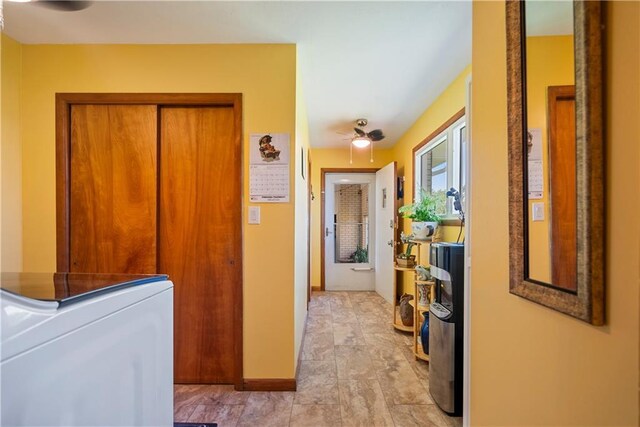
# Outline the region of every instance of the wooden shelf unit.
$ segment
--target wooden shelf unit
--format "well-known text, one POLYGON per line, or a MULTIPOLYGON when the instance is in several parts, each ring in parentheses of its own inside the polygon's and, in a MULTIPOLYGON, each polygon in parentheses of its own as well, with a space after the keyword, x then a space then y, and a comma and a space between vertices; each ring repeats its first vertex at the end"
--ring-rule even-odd
MULTIPOLYGON (((429 362, 429 355, 425 354, 423 350, 420 338, 420 331, 423 321, 422 313, 429 311, 429 305, 418 305, 418 285, 430 285, 429 298, 429 303, 433 301, 435 290, 435 281, 428 281, 418 280, 415 268, 400 267, 394 262, 394 269, 397 273, 394 277, 394 284, 393 288, 394 292, 393 297, 395 304, 392 325, 397 329, 404 332, 413 332, 413 351, 416 358, 425 361, 429 362), (402 294, 398 290, 398 286, 403 286, 403 282, 399 283, 398 276, 411 271, 414 275, 413 298, 409 303, 414 309, 414 326, 406 326, 402 324, 399 312, 399 298, 402 294)), ((421 245, 426 244, 430 244, 431 240, 423 241, 410 240, 416 245, 416 254, 417 266, 420 262, 421 245)))

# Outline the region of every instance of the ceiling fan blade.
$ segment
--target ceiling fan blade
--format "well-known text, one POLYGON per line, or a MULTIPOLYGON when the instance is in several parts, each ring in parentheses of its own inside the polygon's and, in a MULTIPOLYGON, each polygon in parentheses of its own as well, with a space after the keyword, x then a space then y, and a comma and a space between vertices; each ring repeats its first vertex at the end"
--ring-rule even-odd
POLYGON ((66 1, 62 0, 37 0, 35 4, 49 9, 61 11, 77 11, 85 9, 89 7, 94 2, 90 1, 82 1, 70 0, 66 1))
POLYGON ((366 135, 366 134, 363 130, 358 128, 354 128, 355 133, 359 136, 362 137, 366 135))
POLYGON ((372 141, 377 141, 381 140, 385 138, 385 136, 381 130, 380 129, 376 129, 366 134, 372 141))

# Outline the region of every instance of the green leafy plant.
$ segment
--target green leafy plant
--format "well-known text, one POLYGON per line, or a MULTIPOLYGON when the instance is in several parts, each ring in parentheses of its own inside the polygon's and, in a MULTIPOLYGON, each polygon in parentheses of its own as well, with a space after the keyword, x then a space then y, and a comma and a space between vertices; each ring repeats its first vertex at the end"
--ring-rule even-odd
POLYGON ((367 248, 363 248, 359 245, 358 244, 356 250, 351 256, 351 260, 352 260, 356 263, 364 263, 368 262, 368 250, 367 248))
POLYGON ((414 203, 402 206, 398 211, 404 218, 408 218, 415 222, 440 222, 440 216, 437 212, 440 204, 440 198, 425 191, 426 190, 420 189, 420 198, 414 203))

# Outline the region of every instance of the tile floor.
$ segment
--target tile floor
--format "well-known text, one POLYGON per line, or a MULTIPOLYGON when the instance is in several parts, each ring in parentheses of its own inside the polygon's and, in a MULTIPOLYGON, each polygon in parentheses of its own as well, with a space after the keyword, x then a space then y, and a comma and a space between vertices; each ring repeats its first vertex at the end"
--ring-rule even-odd
POLYGON ((216 422, 220 427, 233 426, 411 426, 429 427, 434 426, 456 427, 462 425, 461 418, 450 418, 434 404, 428 392, 429 365, 413 358, 411 335, 396 331, 391 325, 392 306, 374 292, 324 292, 312 294, 296 392, 235 392, 232 386, 210 385, 175 385, 175 422, 216 422))

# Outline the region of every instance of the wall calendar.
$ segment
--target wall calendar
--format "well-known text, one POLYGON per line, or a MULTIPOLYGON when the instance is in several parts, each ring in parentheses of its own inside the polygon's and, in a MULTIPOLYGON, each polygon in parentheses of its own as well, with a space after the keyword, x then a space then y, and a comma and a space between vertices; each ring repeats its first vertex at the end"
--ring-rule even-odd
POLYGON ((289 134, 281 133, 259 133, 250 135, 250 202, 284 203, 289 202, 290 182, 289 166, 290 160, 290 141, 289 134))

